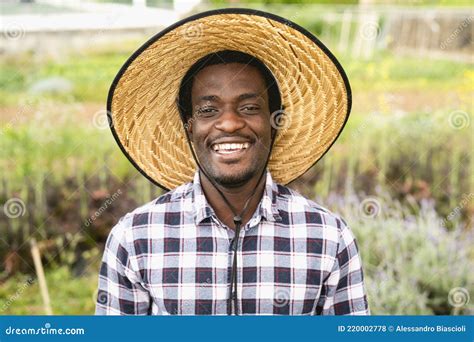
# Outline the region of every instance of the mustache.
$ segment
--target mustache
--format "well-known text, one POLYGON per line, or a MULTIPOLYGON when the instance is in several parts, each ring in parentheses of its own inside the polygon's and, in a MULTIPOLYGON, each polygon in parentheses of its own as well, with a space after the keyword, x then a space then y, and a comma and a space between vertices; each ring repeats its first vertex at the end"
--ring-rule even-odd
POLYGON ((235 138, 244 139, 249 141, 253 144, 256 140, 256 138, 252 136, 244 134, 220 134, 220 135, 213 137, 209 137, 206 144, 209 148, 215 141, 226 138, 235 138))

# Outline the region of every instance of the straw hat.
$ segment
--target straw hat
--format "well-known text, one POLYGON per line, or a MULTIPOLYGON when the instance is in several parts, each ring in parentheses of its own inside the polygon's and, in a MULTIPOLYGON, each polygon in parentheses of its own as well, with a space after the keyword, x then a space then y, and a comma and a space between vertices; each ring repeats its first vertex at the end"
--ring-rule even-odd
POLYGON ((222 50, 238 50, 257 57, 268 67, 278 82, 285 114, 272 113, 272 124, 279 127, 268 166, 274 180, 281 184, 287 184, 304 173, 325 154, 337 138, 345 125, 351 109, 351 94, 348 80, 341 66, 333 55, 316 37, 300 26, 276 15, 256 10, 228 8, 200 13, 184 19, 158 33, 137 50, 121 68, 110 89, 107 104, 109 123, 115 138, 124 153, 136 168, 155 184, 166 189, 172 189, 191 180, 197 167, 186 140, 185 131, 176 102, 180 83, 187 70, 200 58, 210 53, 222 50))

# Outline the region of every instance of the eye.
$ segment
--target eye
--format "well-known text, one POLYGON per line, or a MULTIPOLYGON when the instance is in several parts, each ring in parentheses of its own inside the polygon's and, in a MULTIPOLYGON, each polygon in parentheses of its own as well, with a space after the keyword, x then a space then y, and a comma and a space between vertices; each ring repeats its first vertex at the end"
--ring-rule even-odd
POLYGON ((219 111, 215 108, 211 107, 202 107, 198 109, 197 108, 196 113, 197 117, 210 117, 216 114, 219 111))
POLYGON ((259 106, 251 105, 246 105, 241 108, 241 110, 247 113, 259 113, 257 112, 261 109, 260 108, 259 106))

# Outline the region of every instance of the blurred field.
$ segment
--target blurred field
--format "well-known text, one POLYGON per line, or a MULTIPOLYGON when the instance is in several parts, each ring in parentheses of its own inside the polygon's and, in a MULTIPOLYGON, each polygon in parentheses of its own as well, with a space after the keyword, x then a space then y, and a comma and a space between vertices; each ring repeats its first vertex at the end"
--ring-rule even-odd
MULTIPOLYGON (((337 53, 349 77, 353 90, 353 112, 344 132, 328 154, 311 170, 290 186, 343 216, 357 236, 365 268, 372 314, 473 314, 473 303, 460 307, 450 303, 450 290, 457 288, 472 290, 474 250, 473 107, 474 68, 472 64, 424 58, 401 57, 382 51, 369 60, 354 59, 341 52, 337 53)), ((0 313, 5 314, 43 314, 41 299, 35 277, 30 254, 29 239, 33 236, 40 241, 54 314, 89 314, 93 312, 98 269, 104 242, 112 226, 127 212, 161 194, 160 190, 153 186, 132 167, 117 147, 107 126, 105 114, 105 101, 110 83, 120 67, 141 42, 128 40, 119 46, 107 46, 71 55, 59 60, 23 55, 0 60, 0 200, 2 204, 13 198, 19 199, 24 203, 23 214, 12 219, 0 211, 0 258, 3 265, 0 277, 0 313)))

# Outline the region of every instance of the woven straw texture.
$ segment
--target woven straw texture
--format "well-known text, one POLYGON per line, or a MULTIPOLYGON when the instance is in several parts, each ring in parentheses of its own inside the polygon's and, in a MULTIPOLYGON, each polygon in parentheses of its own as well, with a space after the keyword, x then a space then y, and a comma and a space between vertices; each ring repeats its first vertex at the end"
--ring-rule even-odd
POLYGON ((116 83, 110 103, 111 124, 121 147, 148 178, 166 189, 172 189, 191 180, 197 166, 187 144, 184 130, 175 101, 181 80, 188 69, 200 58, 210 53, 225 49, 241 51, 255 56, 265 63, 273 74, 279 85, 285 110, 285 116, 272 117, 280 127, 268 166, 274 179, 281 184, 286 184, 300 176, 309 168, 329 149, 344 125, 349 111, 348 92, 340 72, 329 56, 308 37, 288 24, 258 15, 226 13, 208 16, 187 22, 166 33, 142 51, 128 66, 116 83))

